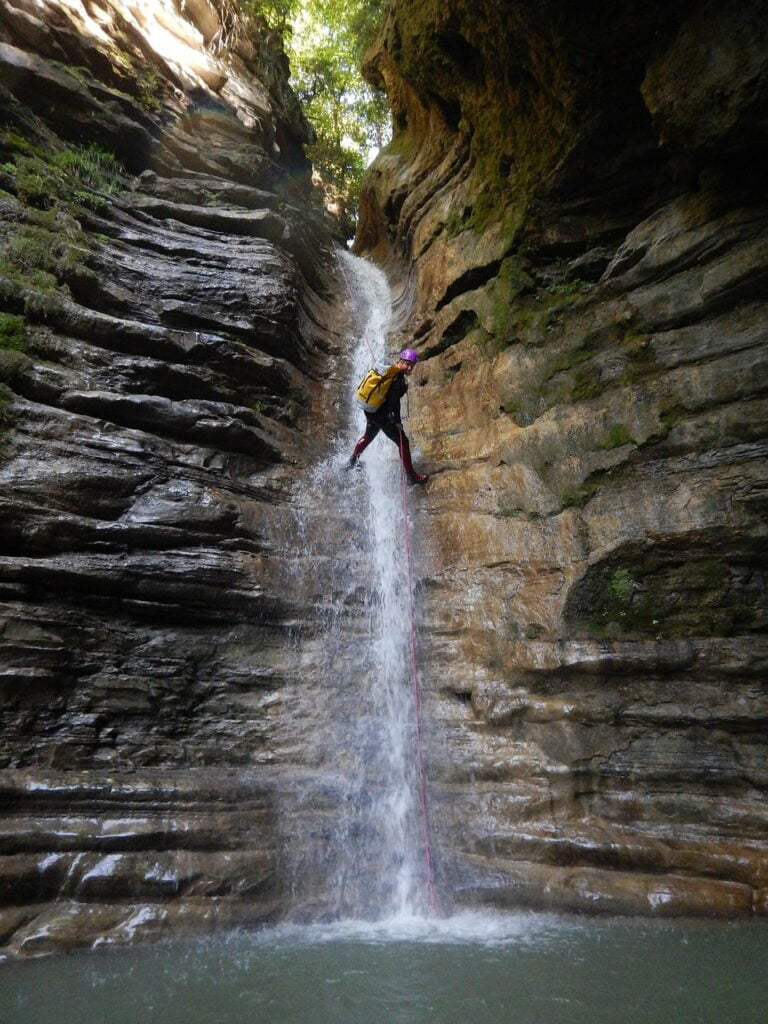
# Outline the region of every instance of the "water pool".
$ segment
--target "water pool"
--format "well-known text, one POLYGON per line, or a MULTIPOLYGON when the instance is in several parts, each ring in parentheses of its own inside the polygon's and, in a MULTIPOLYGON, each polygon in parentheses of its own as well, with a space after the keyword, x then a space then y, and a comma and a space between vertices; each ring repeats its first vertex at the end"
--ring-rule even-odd
POLYGON ((405 918, 376 925, 352 922, 331 925, 279 927, 268 931, 115 950, 101 950, 0 966, 0 1024, 269 1024, 695 1024, 764 1024, 768 1019, 768 922, 737 922, 600 920, 541 915, 463 914, 445 921, 405 918))

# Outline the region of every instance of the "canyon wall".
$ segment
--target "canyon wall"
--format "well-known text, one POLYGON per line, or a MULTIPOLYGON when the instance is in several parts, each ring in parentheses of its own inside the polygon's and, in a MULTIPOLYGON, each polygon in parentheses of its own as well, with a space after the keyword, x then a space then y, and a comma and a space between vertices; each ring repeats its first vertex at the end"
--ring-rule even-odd
POLYGON ((279 729, 282 694, 298 678, 297 646, 306 626, 307 600, 290 578, 291 507, 297 482, 327 445, 330 374, 339 340, 332 299, 332 238, 313 193, 303 147, 310 131, 288 87, 285 56, 267 32, 246 35, 208 3, 10 0, 0 8, 0 573, 0 794, 0 944, 25 954, 188 929, 256 923, 272 918, 281 902, 275 773, 294 738, 279 729))
MULTIPOLYGON (((367 73, 389 93, 396 133, 368 177, 356 247, 386 267, 394 290, 397 336, 422 353, 409 398, 409 429, 431 482, 408 497, 414 529, 433 835, 442 902, 635 913, 750 915, 768 907, 766 860, 765 370, 767 26, 760 3, 627 2, 607 20, 600 5, 394 2, 367 61, 367 73)), ((210 0, 6 0, 0 25, 0 944, 21 955, 174 932, 333 914, 326 893, 354 764, 346 731, 365 703, 342 679, 377 676, 366 652, 368 558, 356 529, 363 505, 310 470, 332 452, 340 426, 350 330, 333 267, 333 237, 312 190, 303 145, 311 134, 290 92, 280 43, 266 31, 247 34, 210 0)), ((345 818, 353 860, 359 836, 345 818)))
POLYGON ((411 391, 409 424, 431 482, 413 513, 418 530, 421 656, 433 711, 432 823, 441 857, 441 886, 459 902, 624 913, 750 915, 768 907, 766 624, 766 371, 768 24, 762 3, 626 2, 608 14, 599 4, 394 2, 365 65, 369 78, 386 89, 393 108, 394 139, 373 164, 362 201, 356 249, 386 266, 394 288, 401 342, 422 353, 411 391))

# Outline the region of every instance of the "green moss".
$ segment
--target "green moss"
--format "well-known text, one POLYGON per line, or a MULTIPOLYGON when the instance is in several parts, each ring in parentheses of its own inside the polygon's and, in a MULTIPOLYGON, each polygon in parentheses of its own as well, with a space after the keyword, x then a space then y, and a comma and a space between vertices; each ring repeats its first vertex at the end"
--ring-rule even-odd
POLYGON ((564 373, 590 358, 590 354, 582 349, 574 351, 570 350, 564 352, 556 359, 551 368, 551 374, 564 373))
POLYGON ((517 257, 511 257, 503 261, 492 291, 491 330, 483 341, 483 350, 486 356, 493 357, 514 344, 523 344, 527 346, 540 346, 550 340, 553 332, 562 324, 563 302, 545 293, 538 293, 529 297, 528 293, 533 291, 533 281, 527 271, 527 262, 517 257))
POLYGON ((24 307, 25 313, 29 319, 44 322, 57 311, 61 308, 62 299, 61 292, 57 290, 51 291, 37 291, 33 290, 26 293, 24 297, 24 307))
POLYGON ((494 280, 491 295, 491 333, 498 343, 506 347, 518 340, 516 302, 523 295, 532 291, 534 286, 526 261, 518 257, 509 257, 504 259, 494 280))
POLYGON ((571 281, 550 285, 548 289, 551 294, 559 296, 571 296, 580 294, 591 287, 591 283, 577 278, 571 281))
MULTIPOLYGON (((599 396, 604 390, 603 384, 593 367, 584 366, 574 370, 571 379, 571 399, 568 404, 591 400, 599 396)), ((557 404, 565 404, 561 402, 557 404)))
POLYGON ((702 587, 708 589, 721 588, 728 580, 729 574, 727 565, 720 559, 707 559, 697 563, 695 567, 695 578, 702 587))
POLYGON ((606 433, 597 443, 595 447, 600 450, 608 450, 623 446, 634 442, 627 427, 622 424, 615 424, 610 427, 606 433))
POLYGON ((32 142, 13 129, 5 128, 0 131, 0 151, 3 155, 20 154, 30 155, 36 150, 32 142))
POLYGON ((404 161, 409 163, 413 161, 418 154, 422 142, 415 132, 409 131, 403 131, 396 134, 382 152, 387 155, 395 155, 401 157, 404 161))
POLYGON ((71 236, 38 224, 22 224, 8 239, 0 257, 0 273, 21 287, 43 292, 50 292, 64 285, 67 274, 76 270, 82 262, 84 247, 76 245, 71 236))
POLYGON ((25 351, 27 346, 27 336, 25 322, 22 316, 5 313, 0 313, 0 349, 5 350, 25 351))
POLYGON ((52 151, 45 150, 24 139, 16 133, 8 130, 0 132, 0 155, 11 157, 4 164, 5 172, 11 177, 17 198, 27 206, 40 210, 80 207, 99 209, 105 207, 106 201, 99 193, 114 194, 122 189, 123 168, 114 155, 94 144, 64 148, 52 151))
POLYGON ((85 146, 69 148, 53 154, 51 160, 52 164, 88 187, 104 192, 113 193, 122 190, 122 178, 125 172, 122 166, 114 154, 95 144, 89 144, 85 146))
POLYGON ((759 604, 748 605, 737 578, 735 583, 726 558, 688 557, 684 559, 673 558, 605 568, 594 582, 592 613, 589 629, 592 635, 629 635, 637 637, 676 638, 696 636, 717 637, 748 631, 756 626, 759 604))
MULTIPOLYGON (((7 313, 0 313, 0 381, 7 381, 12 382, 21 369, 30 363, 30 359, 25 353, 28 342, 26 327, 23 317, 7 313)), ((0 425, 3 417, 0 416, 0 425)))
POLYGON ((13 399, 13 392, 3 384, 0 384, 0 430, 7 428, 12 423, 13 417, 10 409, 13 399))
POLYGON ((469 206, 463 207, 453 207, 446 221, 444 222, 443 229, 448 236, 452 238, 458 235, 468 226, 473 207, 469 206))
POLYGON ((637 582, 632 576, 629 570, 624 567, 617 567, 606 583, 606 596, 608 600, 619 602, 621 604, 627 603, 633 593, 639 586, 637 582))
POLYGON ((144 108, 150 111, 158 111, 162 105, 162 92, 160 82, 154 70, 150 69, 141 69, 136 74, 135 79, 139 101, 144 108))
POLYGON ((687 414, 686 411, 679 406, 675 406, 667 409, 662 412, 659 417, 661 428, 660 434, 662 438, 667 436, 679 423, 683 421, 687 414))
POLYGON ((566 489, 561 496, 561 504, 563 509, 571 507, 583 507, 594 495, 598 489, 598 484, 591 480, 589 480, 578 486, 566 489))
POLYGON ((492 190, 487 187, 482 190, 473 203, 469 225, 476 233, 481 234, 486 230, 490 222, 498 218, 499 210, 497 197, 492 194, 492 190))
POLYGON ((87 88, 93 84, 94 80, 92 75, 86 67, 79 65, 71 65, 58 61, 51 61, 54 66, 76 80, 79 84, 83 85, 87 88))
POLYGON ((602 574, 602 583, 598 582, 597 601, 598 619, 591 624, 591 633, 596 636, 602 628, 609 635, 631 632, 642 632, 647 633, 656 629, 658 625, 656 603, 648 592, 647 579, 641 581, 637 567, 618 566, 611 569, 605 569, 602 574))
POLYGON ((521 413, 524 407, 523 399, 521 395, 517 394, 510 397, 501 397, 499 405, 499 411, 514 417, 521 413))
POLYGON ((658 363, 647 338, 643 336, 632 336, 625 341, 626 369, 619 379, 619 383, 625 386, 631 386, 647 378, 658 374, 661 368, 658 363))
POLYGON ((542 385, 538 396, 539 416, 548 409, 558 406, 571 405, 592 400, 598 397, 606 388, 592 364, 586 364, 570 371, 553 376, 542 385))
POLYGON ((476 342, 485 357, 492 358, 500 354, 517 342, 517 339, 513 336, 493 334, 481 330, 477 332, 476 342))
MULTIPOLYGON (((521 426, 528 425, 551 408, 591 401, 599 397, 610 387, 628 385, 659 370, 646 336, 635 327, 618 321, 580 335, 576 331, 572 335, 563 328, 572 303, 579 300, 579 293, 556 297, 549 292, 539 292, 530 299, 526 298, 510 312, 510 330, 514 340, 529 346, 556 345, 559 349, 549 366, 549 374, 533 392, 530 388, 525 394, 505 396, 500 403, 500 409, 512 415, 521 426), (626 356, 626 372, 617 379, 605 380, 601 376, 600 353, 609 349, 615 359, 617 349, 626 356)), ((611 427, 595 447, 609 449, 633 442, 628 429, 622 424, 611 427)))
POLYGON ((0 349, 0 381, 5 381, 12 382, 20 370, 30 364, 31 360, 23 352, 15 350, 4 350, 0 349))

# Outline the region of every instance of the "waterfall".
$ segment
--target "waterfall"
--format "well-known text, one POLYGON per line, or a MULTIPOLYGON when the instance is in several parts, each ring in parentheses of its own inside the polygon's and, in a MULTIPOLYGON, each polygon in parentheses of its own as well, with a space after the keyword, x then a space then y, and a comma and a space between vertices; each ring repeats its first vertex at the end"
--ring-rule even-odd
POLYGON ((393 361, 385 343, 391 312, 389 287, 383 274, 371 264, 344 252, 340 257, 351 304, 352 323, 360 335, 347 388, 349 405, 346 430, 335 455, 318 469, 309 486, 305 509, 304 586, 319 561, 326 573, 322 635, 303 642, 302 694, 294 721, 300 733, 308 715, 312 720, 310 769, 297 783, 293 802, 302 804, 302 835, 287 839, 303 851, 291 866, 295 898, 309 907, 304 916, 344 917, 377 920, 427 914, 430 901, 429 863, 425 857, 425 817, 419 797, 418 727, 411 648, 412 587, 405 544, 406 514, 397 448, 381 433, 365 452, 359 469, 345 469, 352 447, 364 428, 363 414, 353 403, 354 386, 375 361, 393 361))
MULTIPOLYGON (((369 780, 372 790, 379 795, 372 808, 381 840, 383 863, 390 888, 384 910, 396 915, 421 908, 422 866, 414 756, 414 735, 415 727, 410 658, 410 581, 404 543, 404 507, 401 497, 400 464, 395 446, 380 434, 363 456, 370 565, 371 640, 376 662, 369 697, 373 711, 372 727, 380 729, 377 754, 370 766, 376 773, 369 780)), ((355 352, 354 381, 360 380, 373 361, 393 362, 392 354, 386 352, 386 334, 392 313, 389 288, 383 273, 370 263, 342 253, 354 305, 359 311, 362 336, 355 352)), ((363 417, 350 400, 350 407, 356 430, 363 417)))

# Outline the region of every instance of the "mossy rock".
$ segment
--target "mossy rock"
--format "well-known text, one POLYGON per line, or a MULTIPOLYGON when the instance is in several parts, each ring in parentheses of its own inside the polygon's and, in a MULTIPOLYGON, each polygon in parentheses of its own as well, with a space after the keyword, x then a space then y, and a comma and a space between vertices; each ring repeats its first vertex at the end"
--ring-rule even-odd
POLYGON ((0 386, 0 430, 9 427, 13 420, 12 414, 10 410, 14 396, 12 391, 1 383, 0 386))
POLYGON ((20 287, 38 292, 51 292, 65 286, 67 277, 81 269, 89 254, 86 237, 75 220, 65 214, 56 214, 37 211, 32 218, 33 222, 19 225, 10 234, 0 255, 0 276, 6 277, 20 287))
POLYGON ((561 497, 561 504, 563 509, 570 508, 580 508, 586 505, 596 493, 598 489, 598 484, 591 479, 582 484, 565 490, 561 497))
POLYGON ((26 349, 28 340, 24 318, 18 315, 6 313, 0 313, 0 350, 24 352, 26 349))
POLYGON ((629 431, 627 427, 623 424, 614 424, 609 428, 601 439, 597 442, 596 447, 599 450, 609 450, 634 443, 629 431))
POLYGON ((631 638, 649 638, 722 637, 764 630, 768 624, 761 599, 764 590, 766 573, 764 553, 746 550, 719 557, 709 557, 703 548, 688 550, 669 545, 654 552, 626 552, 626 562, 597 566, 583 579, 569 599, 566 618, 573 623, 585 624, 590 635, 631 638))
POLYGON ((32 361, 25 353, 15 350, 6 350, 0 349, 0 381, 4 381, 12 383, 20 371, 31 365, 32 361))
POLYGON ((0 131, 0 160, 7 158, 2 164, 4 185, 13 190, 20 201, 27 207, 43 211, 84 208, 99 210, 106 206, 106 200, 101 193, 112 194, 122 191, 125 173, 121 164, 113 154, 97 145, 73 146, 51 151, 42 149, 10 130, 0 131))
POLYGON ((0 313, 0 381, 12 382, 20 370, 32 363, 25 353, 28 342, 25 320, 22 316, 6 313, 0 313))

